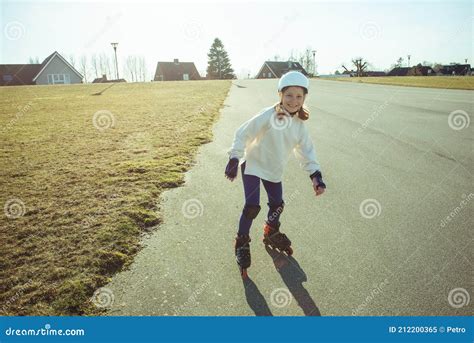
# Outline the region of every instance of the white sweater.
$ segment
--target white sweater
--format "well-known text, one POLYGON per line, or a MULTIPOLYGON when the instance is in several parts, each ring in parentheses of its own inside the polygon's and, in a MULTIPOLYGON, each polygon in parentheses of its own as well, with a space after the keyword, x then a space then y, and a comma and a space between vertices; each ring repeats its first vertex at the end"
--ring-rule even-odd
POLYGON ((267 108, 244 123, 239 127, 235 134, 233 143, 231 148, 228 152, 230 158, 238 158, 242 163, 246 161, 245 175, 253 175, 265 180, 273 182, 281 182, 283 174, 283 170, 287 163, 292 150, 300 163, 301 168, 306 171, 310 175, 321 168, 317 160, 315 149, 305 124, 297 115, 291 116, 289 114, 277 116, 274 106, 267 108))

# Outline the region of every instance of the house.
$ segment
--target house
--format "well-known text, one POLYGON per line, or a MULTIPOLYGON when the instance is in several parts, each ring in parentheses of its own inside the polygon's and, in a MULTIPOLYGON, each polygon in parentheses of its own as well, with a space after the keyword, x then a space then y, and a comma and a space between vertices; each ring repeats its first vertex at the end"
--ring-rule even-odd
POLYGON ((417 65, 412 67, 396 67, 391 70, 387 75, 388 76, 433 76, 436 74, 434 70, 429 66, 423 66, 420 64, 417 65))
POLYGON ((71 84, 82 83, 83 76, 68 62, 56 51, 50 55, 40 64, 8 64, 0 65, 0 86, 15 85, 36 85, 59 84, 71 84))
POLYGON ((471 68, 470 64, 452 64, 450 65, 443 65, 441 69, 439 70, 439 74, 444 75, 471 75, 471 68))
POLYGON ((412 67, 408 74, 410 76, 433 76, 436 74, 433 69, 429 66, 422 66, 421 64, 417 64, 419 65, 412 67))
POLYGON ((395 67, 386 75, 389 76, 407 76, 409 73, 411 69, 410 67, 395 67))
POLYGON ((284 62, 276 61, 266 61, 262 66, 256 77, 257 79, 272 78, 279 78, 287 72, 292 71, 299 71, 308 77, 308 74, 304 68, 302 67, 300 63, 291 61, 284 62))
POLYGON ((177 58, 172 62, 158 62, 155 74, 154 81, 159 81, 196 80, 200 80, 202 79, 194 63, 195 62, 180 62, 177 58))
POLYGON ((126 82, 126 80, 124 79, 118 79, 108 80, 106 74, 103 74, 102 77, 98 78, 96 78, 91 82, 94 83, 111 83, 122 82, 126 82))
POLYGON ((387 74, 385 72, 381 71, 364 71, 363 74, 363 76, 371 77, 375 77, 386 76, 387 74))

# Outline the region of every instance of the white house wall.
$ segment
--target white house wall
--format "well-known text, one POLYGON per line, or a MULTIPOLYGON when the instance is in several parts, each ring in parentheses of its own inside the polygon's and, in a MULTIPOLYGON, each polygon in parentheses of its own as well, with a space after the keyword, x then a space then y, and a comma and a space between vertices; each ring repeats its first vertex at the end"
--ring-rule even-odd
POLYGON ((40 85, 48 84, 48 74, 69 74, 71 84, 77 83, 81 83, 82 79, 66 64, 58 57, 55 55, 48 65, 42 72, 36 80, 36 84, 40 85))

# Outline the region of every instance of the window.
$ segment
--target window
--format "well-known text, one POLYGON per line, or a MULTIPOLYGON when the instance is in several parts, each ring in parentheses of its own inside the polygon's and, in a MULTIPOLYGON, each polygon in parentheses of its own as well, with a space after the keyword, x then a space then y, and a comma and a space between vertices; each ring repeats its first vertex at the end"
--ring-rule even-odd
POLYGON ((189 80, 189 74, 183 74, 183 80, 187 80, 185 81, 189 80))
POLYGON ((68 74, 48 74, 47 76, 48 80, 48 84, 70 84, 70 75, 68 74))
POLYGON ((2 76, 3 80, 3 81, 8 82, 13 80, 13 76, 9 74, 6 74, 2 76))
POLYGON ((54 74, 54 79, 53 77, 54 84, 64 84, 64 74, 54 74))
POLYGON ((271 78, 271 73, 269 71, 268 76, 268 78, 271 78))

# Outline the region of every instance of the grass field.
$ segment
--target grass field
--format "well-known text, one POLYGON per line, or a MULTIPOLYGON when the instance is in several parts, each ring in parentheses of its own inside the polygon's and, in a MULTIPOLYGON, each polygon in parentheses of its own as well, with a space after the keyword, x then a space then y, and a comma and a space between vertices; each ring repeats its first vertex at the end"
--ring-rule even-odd
POLYGON ((419 87, 435 88, 452 89, 459 89, 474 90, 474 77, 470 76, 434 76, 430 77, 414 76, 401 76, 399 77, 355 77, 329 78, 322 78, 325 80, 353 82, 379 84, 404 86, 419 87))
POLYGON ((183 184, 183 174, 192 164, 198 146, 211 140, 211 129, 231 85, 230 81, 199 81, 195 82, 169 82, 163 83, 4 87, 0 93, 1 183, 1 204, 4 208, 0 221, 0 315, 57 315, 100 314, 102 310, 90 301, 94 291, 108 282, 110 276, 129 264, 139 249, 142 236, 155 229, 161 220, 158 201, 162 191, 183 184))

